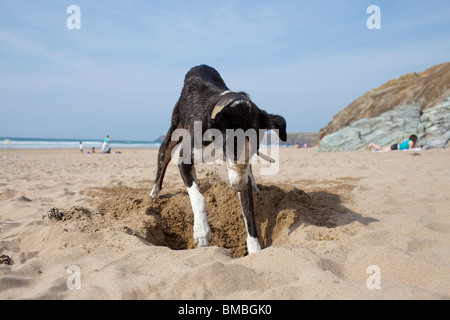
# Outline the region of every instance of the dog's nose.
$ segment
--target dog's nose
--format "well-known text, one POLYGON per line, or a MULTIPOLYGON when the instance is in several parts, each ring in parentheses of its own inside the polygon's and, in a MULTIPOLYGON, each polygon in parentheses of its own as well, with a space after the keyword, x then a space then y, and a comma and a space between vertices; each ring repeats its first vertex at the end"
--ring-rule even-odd
POLYGON ((248 165, 230 165, 227 167, 228 171, 228 176, 230 184, 232 188, 238 191, 242 191, 245 190, 247 184, 248 178, 248 165))

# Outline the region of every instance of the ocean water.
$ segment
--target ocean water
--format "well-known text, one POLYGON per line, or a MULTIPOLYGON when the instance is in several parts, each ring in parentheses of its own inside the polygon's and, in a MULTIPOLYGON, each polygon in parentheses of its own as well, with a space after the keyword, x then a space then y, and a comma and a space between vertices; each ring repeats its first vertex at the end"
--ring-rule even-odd
MULTIPOLYGON (((37 138, 24 138, 4 137, 0 137, 0 150, 3 149, 79 149, 80 141, 82 141, 84 150, 89 151, 94 147, 100 152, 103 143, 103 139, 101 140, 88 139, 84 140, 76 139, 59 139, 37 138)), ((157 149, 160 147, 160 143, 156 141, 145 141, 123 140, 112 140, 109 144, 112 150, 128 148, 136 148, 143 149, 147 148, 152 149, 157 149)))

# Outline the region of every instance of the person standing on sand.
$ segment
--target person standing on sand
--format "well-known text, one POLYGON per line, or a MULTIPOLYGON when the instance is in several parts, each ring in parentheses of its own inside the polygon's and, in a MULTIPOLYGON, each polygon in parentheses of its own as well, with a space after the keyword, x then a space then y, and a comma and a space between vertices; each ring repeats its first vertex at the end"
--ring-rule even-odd
POLYGON ((110 139, 108 134, 105 138, 104 142, 103 143, 102 150, 100 150, 104 153, 109 153, 111 152, 111 148, 109 146, 110 139))
POLYGON ((411 135, 408 140, 407 140, 402 143, 398 144, 394 144, 389 147, 385 147, 385 148, 379 146, 371 142, 368 147, 368 149, 370 152, 372 147, 373 149, 374 147, 375 151, 389 151, 402 150, 406 150, 414 148, 417 142, 417 136, 415 135, 411 135))
POLYGON ((80 141, 80 145, 79 148, 81 153, 83 153, 83 146, 82 141, 80 141))

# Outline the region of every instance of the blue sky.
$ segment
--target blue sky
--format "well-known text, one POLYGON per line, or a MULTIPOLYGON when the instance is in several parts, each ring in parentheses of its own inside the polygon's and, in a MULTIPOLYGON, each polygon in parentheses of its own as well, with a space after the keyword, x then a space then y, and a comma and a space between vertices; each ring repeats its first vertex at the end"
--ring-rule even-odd
POLYGON ((259 107, 271 113, 278 113, 286 118, 288 132, 315 132, 327 125, 333 116, 364 93, 405 73, 422 71, 433 65, 450 61, 450 2, 446 0, 414 1, 367 1, 363 0, 345 1, 223 1, 168 1, 86 1, 76 0, 64 1, 0 0, 0 136, 19 137, 76 138, 102 138, 108 133, 114 139, 152 140, 167 131, 173 107, 180 94, 185 73, 192 67, 201 64, 211 65, 219 71, 230 89, 247 92, 259 107), (367 7, 374 4, 381 9, 381 30, 370 30, 366 27, 367 7), (73 4, 80 6, 81 30, 69 30, 66 25, 67 7, 73 4))

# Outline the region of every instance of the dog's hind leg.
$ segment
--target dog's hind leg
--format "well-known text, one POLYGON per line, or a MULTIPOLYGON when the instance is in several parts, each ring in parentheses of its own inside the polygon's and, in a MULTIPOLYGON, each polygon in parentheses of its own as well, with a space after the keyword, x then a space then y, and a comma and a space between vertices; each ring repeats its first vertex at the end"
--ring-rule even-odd
POLYGON ((158 158, 157 171, 154 185, 150 195, 151 197, 156 198, 158 195, 162 187, 162 184, 167 166, 171 160, 171 156, 173 148, 180 142, 176 141, 171 141, 171 133, 175 130, 171 128, 165 138, 159 150, 158 154, 158 158))
POLYGON ((182 126, 179 123, 178 107, 179 103, 177 102, 174 109, 172 114, 171 125, 166 135, 164 140, 159 149, 158 155, 157 166, 157 171, 155 180, 153 188, 150 194, 151 198, 156 198, 161 190, 164 177, 167 166, 171 159, 172 155, 172 151, 174 147, 178 144, 178 141, 173 141, 171 140, 173 132, 182 126))
POLYGON ((185 182, 190 199, 191 205, 194 215, 194 240, 198 247, 203 247, 208 246, 211 239, 211 233, 207 218, 206 205, 205 199, 200 192, 196 177, 195 169, 193 164, 180 163, 179 168, 184 184, 185 182))
POLYGON ((240 202, 245 224, 247 231, 247 247, 249 254, 253 254, 261 249, 260 244, 258 238, 257 229, 254 214, 254 210, 252 188, 252 179, 249 177, 247 185, 245 191, 238 192, 240 202))

